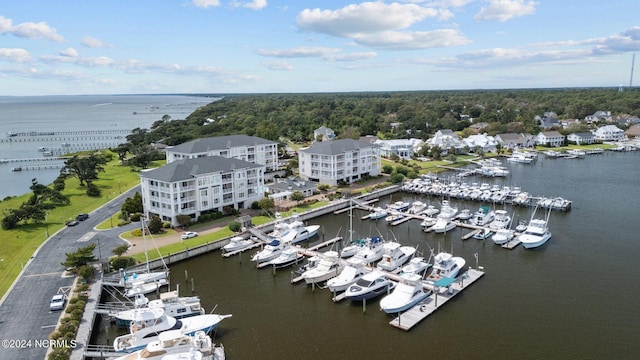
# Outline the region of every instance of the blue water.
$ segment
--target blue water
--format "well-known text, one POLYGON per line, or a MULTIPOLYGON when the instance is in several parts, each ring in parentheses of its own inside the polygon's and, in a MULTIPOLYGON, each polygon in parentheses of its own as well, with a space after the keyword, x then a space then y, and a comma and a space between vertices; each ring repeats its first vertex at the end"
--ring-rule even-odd
MULTIPOLYGON (((7 132, 51 132, 93 130, 131 130, 135 128, 149 128, 152 123, 167 115, 175 120, 184 119, 196 109, 215 100, 210 97, 171 95, 93 95, 89 96, 48 96, 26 97, 0 97, 0 139, 8 139, 7 132)), ((18 142, 0 142, 0 159, 43 158, 43 153, 38 151, 38 147, 60 148, 63 141, 74 147, 104 145, 108 147, 124 141, 124 135, 119 138, 115 135, 110 138, 86 137, 68 140, 59 138, 43 137, 20 138, 18 142)), ((61 162, 48 160, 44 162, 0 164, 0 199, 10 195, 19 195, 29 191, 32 178, 37 178, 40 183, 49 184, 56 178, 60 170, 33 170, 18 172, 11 172, 12 167, 29 165, 60 164, 61 162)))

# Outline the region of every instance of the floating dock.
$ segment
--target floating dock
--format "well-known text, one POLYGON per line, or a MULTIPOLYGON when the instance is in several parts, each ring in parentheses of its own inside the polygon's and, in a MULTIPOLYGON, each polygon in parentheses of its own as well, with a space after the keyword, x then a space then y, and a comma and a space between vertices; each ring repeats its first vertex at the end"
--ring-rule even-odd
POLYGON ((400 329, 407 331, 434 312, 485 274, 480 270, 469 268, 466 272, 459 277, 450 285, 446 288, 440 289, 436 289, 427 299, 393 319, 389 324, 400 329))

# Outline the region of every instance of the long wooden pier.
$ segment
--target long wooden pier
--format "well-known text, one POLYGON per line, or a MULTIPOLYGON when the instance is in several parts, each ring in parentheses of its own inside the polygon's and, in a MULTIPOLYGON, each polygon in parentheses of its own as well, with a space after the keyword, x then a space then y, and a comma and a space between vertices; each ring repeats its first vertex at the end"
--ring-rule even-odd
POLYGON ((397 317, 390 321, 390 325, 401 329, 407 331, 434 312, 485 274, 483 271, 470 268, 463 274, 456 279, 456 281, 446 288, 436 288, 430 296, 422 302, 401 314, 397 317))

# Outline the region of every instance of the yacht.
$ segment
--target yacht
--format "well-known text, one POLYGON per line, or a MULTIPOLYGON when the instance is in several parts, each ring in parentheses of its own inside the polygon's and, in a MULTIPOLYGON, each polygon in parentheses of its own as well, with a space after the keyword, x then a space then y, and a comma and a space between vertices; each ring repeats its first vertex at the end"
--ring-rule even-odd
POLYGON ((521 152, 513 152, 512 155, 507 158, 507 161, 519 163, 523 163, 528 164, 532 163, 534 159, 521 152))
POLYGON ((228 244, 224 245, 222 248, 222 253, 229 253, 244 250, 255 244, 254 240, 250 238, 246 239, 241 236, 235 236, 230 239, 228 244))
POLYGON ((387 209, 391 211, 395 211, 400 212, 407 210, 411 205, 410 203, 402 201, 397 201, 391 204, 387 204, 387 209))
POLYGON ((257 262, 258 264, 272 260, 279 256, 286 247, 281 241, 277 240, 273 240, 265 246, 264 249, 258 252, 252 257, 251 261, 257 262))
MULTIPOLYGON (((533 218, 533 215, 525 230, 518 238, 522 242, 523 246, 527 249, 535 248, 540 246, 547 242, 551 237, 551 233, 548 228, 548 218, 550 213, 550 209, 546 219, 533 218)), ((535 210, 534 213, 535 216, 535 210)))
POLYGON ((406 211, 410 214, 418 214, 422 212, 427 206, 427 204, 421 201, 414 201, 411 205, 409 209, 406 211))
POLYGON ((485 226, 493 221, 495 217, 495 213, 487 206, 481 206, 473 215, 469 221, 472 225, 481 226, 485 226))
POLYGON ((205 310, 201 305, 199 296, 179 297, 177 290, 165 292, 160 294, 160 299, 149 300, 148 298, 141 294, 135 296, 134 304, 136 308, 125 310, 120 311, 110 314, 115 318, 117 327, 129 327, 130 323, 133 319, 136 313, 136 309, 144 307, 149 308, 160 308, 164 310, 165 314, 175 317, 176 319, 205 314, 205 310))
POLYGON ((404 218, 406 215, 400 212, 396 211, 391 211, 389 215, 386 218, 385 216, 385 221, 389 223, 393 223, 404 218))
POLYGON ((437 215, 435 224, 432 226, 432 230, 437 233, 444 233, 453 229, 457 226, 456 225, 452 220, 452 217, 443 212, 442 212, 438 215, 437 215))
POLYGON ((194 352, 209 358, 213 355, 213 360, 221 360, 225 358, 220 356, 220 348, 224 354, 223 347, 216 347, 209 336, 203 331, 196 331, 193 336, 185 335, 179 330, 169 330, 163 332, 158 335, 158 340, 150 342, 145 348, 116 358, 113 360, 165 360, 167 356, 181 354, 185 352, 194 352))
POLYGON ((428 205, 427 207, 422 213, 430 217, 431 217, 437 214, 440 210, 438 209, 433 205, 428 205))
POLYGON ((392 272, 403 265, 414 255, 416 251, 416 247, 407 246, 403 246, 396 242, 388 242, 383 245, 384 249, 384 253, 381 260, 377 265, 378 269, 390 272, 392 272))
POLYGON ((384 242, 382 238, 378 237, 372 237, 370 241, 364 246, 359 249, 354 256, 357 258, 362 259, 366 264, 370 264, 377 261, 381 259, 384 253, 384 248, 383 246, 384 242))
POLYGON ((493 232, 491 229, 487 228, 482 228, 484 229, 481 229, 473 235, 474 240, 475 239, 482 240, 489 238, 492 234, 493 236, 493 232))
POLYGON ((498 229, 492 237, 492 241, 493 240, 495 244, 500 245, 505 244, 512 240, 514 236, 514 232, 512 230, 505 228, 501 228, 503 229, 498 229))
POLYGON ((334 251, 328 251, 320 256, 320 260, 317 265, 307 270, 301 275, 307 284, 318 283, 328 280, 338 275, 344 267, 338 253, 334 251))
POLYGON ((425 300, 432 292, 425 290, 421 280, 422 278, 419 274, 411 273, 406 273, 401 276, 401 280, 390 294, 380 300, 380 309, 389 314, 393 314, 402 312, 425 300))
POLYGON ((358 280, 347 288, 345 292, 345 297, 354 301, 371 299, 388 292, 395 287, 396 284, 387 278, 384 273, 378 270, 373 271, 364 275, 358 280))
POLYGON ((384 209, 379 207, 375 207, 368 216, 368 218, 372 220, 376 220, 387 217, 388 216, 388 212, 384 209))
POLYGON ((186 318, 179 320, 173 317, 166 315, 163 309, 159 308, 151 309, 137 309, 136 313, 131 322, 128 334, 116 337, 113 343, 114 350, 117 352, 132 352, 142 349, 152 342, 159 340, 158 334, 168 330, 177 330, 186 335, 192 335, 198 331, 202 331, 207 334, 217 327, 218 324, 224 319, 232 316, 231 314, 225 315, 211 314, 199 315, 186 318))
POLYGON ((495 215, 494 220, 489 224, 489 228, 493 230, 508 228, 510 224, 511 220, 511 218, 506 210, 500 209, 494 211, 495 215))
POLYGON ((403 267, 402 268, 402 273, 412 273, 421 274, 427 270, 431 265, 423 258, 425 257, 413 257, 408 263, 408 264, 403 267))
POLYGON ((304 258, 303 254, 299 253, 297 248, 292 246, 287 246, 278 256, 271 260, 260 264, 262 266, 272 266, 276 268, 281 268, 289 266, 299 262, 304 258))
POLYGON ((372 240, 369 238, 363 238, 355 240, 352 241, 340 251, 340 256, 343 258, 348 258, 354 256, 359 250, 367 245, 372 240))
POLYGON ((269 235, 283 242, 293 244, 308 240, 317 235, 320 225, 315 225, 305 226, 303 222, 299 220, 298 216, 295 214, 290 222, 282 221, 281 216, 276 213, 276 223, 274 227, 274 231, 269 235))
POLYGON ((456 217, 457 219, 465 221, 465 220, 469 220, 473 215, 469 209, 464 209, 460 211, 456 217))
POLYGON ((168 280, 163 278, 161 279, 151 281, 147 280, 141 280, 132 282, 125 290, 124 295, 129 298, 133 298, 137 296, 151 293, 156 291, 160 288, 168 285, 168 280))
POLYGON ((327 281, 327 286, 331 292, 337 292, 346 290, 350 285, 354 283, 364 275, 368 272, 364 269, 364 262, 360 259, 356 258, 352 258, 347 260, 347 264, 340 273, 339 275, 327 281))
POLYGON ((434 257, 434 262, 431 273, 427 276, 426 280, 431 282, 435 282, 443 278, 452 278, 456 277, 458 273, 464 266, 466 262, 463 258, 459 257, 454 257, 451 253, 441 252, 434 257))

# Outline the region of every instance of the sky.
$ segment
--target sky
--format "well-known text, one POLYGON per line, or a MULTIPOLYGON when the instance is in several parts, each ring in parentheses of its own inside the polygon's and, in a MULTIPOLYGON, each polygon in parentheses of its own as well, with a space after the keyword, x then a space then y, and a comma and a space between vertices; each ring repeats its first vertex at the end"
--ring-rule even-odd
POLYGON ((108 0, 22 0, 4 1, 0 9, 0 96, 187 93, 291 93, 314 92, 390 91, 630 86, 640 81, 632 81, 634 53, 640 50, 640 0, 398 0, 394 1, 288 0, 108 0))

